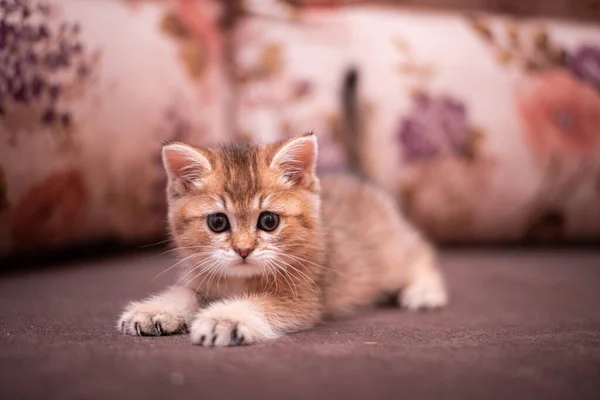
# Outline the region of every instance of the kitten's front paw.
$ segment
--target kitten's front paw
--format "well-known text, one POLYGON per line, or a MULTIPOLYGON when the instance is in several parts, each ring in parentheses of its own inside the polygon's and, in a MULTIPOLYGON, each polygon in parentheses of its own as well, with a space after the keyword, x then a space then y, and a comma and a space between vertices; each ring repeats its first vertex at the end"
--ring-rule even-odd
POLYGON ((179 333, 187 333, 187 327, 185 321, 184 316, 177 313, 172 310, 165 309, 161 304, 138 302, 132 302, 127 307, 121 316, 116 328, 125 334, 137 336, 157 336, 174 334, 179 333))
POLYGON ((259 306, 248 300, 232 300, 227 302, 217 303, 199 313, 190 328, 191 343, 207 347, 219 347, 245 345, 268 339, 277 337, 276 333, 265 318, 259 306))

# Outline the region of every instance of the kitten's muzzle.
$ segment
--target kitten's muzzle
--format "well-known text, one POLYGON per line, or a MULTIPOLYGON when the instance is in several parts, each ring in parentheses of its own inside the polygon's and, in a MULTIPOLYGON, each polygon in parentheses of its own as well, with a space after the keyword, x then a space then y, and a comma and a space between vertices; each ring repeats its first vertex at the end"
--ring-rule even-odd
POLYGON ((235 248, 235 250, 244 260, 251 254, 254 249, 255 248, 235 248))

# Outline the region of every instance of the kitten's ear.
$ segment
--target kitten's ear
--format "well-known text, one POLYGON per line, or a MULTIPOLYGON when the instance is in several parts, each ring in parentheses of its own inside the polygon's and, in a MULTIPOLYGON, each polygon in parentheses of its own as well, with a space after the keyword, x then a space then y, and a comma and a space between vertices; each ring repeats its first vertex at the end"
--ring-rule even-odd
POLYGON ((277 151, 273 157, 269 167, 280 171, 286 181, 294 185, 302 183, 310 183, 314 180, 317 156, 317 143, 316 136, 312 133, 307 133, 293 138, 284 143, 277 151))
POLYGON ((163 146, 162 151, 162 160, 169 179, 169 188, 177 191, 188 190, 191 184, 199 184, 201 181, 213 168, 209 160, 200 150, 182 143, 171 143, 163 146))

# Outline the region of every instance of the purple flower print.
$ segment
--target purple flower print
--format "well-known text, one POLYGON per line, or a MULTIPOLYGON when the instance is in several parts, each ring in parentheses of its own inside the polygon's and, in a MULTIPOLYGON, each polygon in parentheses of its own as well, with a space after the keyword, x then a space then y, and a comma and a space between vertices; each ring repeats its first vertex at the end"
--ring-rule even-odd
POLYGON ((581 80, 589 83, 598 90, 600 90, 600 48, 589 46, 583 46, 574 53, 569 56, 568 61, 568 67, 574 75, 581 80))
POLYGON ((84 58, 84 45, 77 36, 80 30, 79 23, 61 23, 60 34, 53 33, 48 23, 48 8, 44 6, 33 8, 29 2, 18 0, 0 0, 0 117, 3 117, 9 103, 19 103, 24 104, 35 102, 43 110, 40 116, 41 122, 47 124, 58 122, 64 127, 71 126, 71 114, 59 112, 57 104, 62 96, 64 83, 58 83, 54 77, 76 71, 76 78, 81 79, 88 75, 92 66, 84 58))
POLYGON ((432 97, 428 94, 421 94, 415 97, 411 114, 402 120, 399 128, 398 139, 402 146, 405 160, 412 162, 424 161, 432 159, 444 153, 461 155, 465 153, 469 145, 471 129, 468 123, 467 111, 465 105, 460 101, 447 96, 432 97))

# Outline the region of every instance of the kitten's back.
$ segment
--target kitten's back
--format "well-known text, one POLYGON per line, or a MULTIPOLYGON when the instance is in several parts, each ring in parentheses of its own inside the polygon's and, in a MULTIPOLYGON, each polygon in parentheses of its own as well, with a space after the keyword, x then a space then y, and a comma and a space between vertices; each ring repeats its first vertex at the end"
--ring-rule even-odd
POLYGON ((425 260, 435 268, 432 249, 416 230, 403 218, 393 197, 372 183, 348 174, 333 174, 325 176, 321 179, 322 191, 322 216, 327 243, 328 263, 326 274, 325 293, 326 308, 330 314, 342 314, 364 304, 369 304, 383 292, 397 293, 410 281, 415 260, 425 260))

